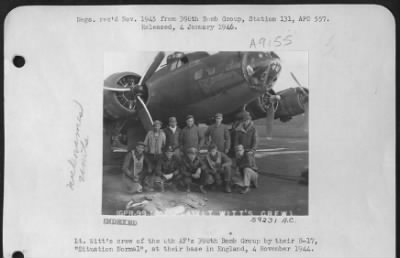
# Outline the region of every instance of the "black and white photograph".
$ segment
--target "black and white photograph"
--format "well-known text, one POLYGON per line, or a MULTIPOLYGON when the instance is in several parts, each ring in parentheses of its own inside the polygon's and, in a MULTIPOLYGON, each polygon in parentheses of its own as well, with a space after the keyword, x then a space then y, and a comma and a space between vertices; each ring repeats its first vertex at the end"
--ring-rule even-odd
POLYGON ((103 146, 103 184, 102 213, 109 215, 203 214, 210 215, 308 215, 308 112, 309 90, 307 86, 308 76, 308 52, 209 52, 160 51, 155 52, 121 53, 106 53, 105 58, 103 146))
POLYGON ((9 11, 4 21, 4 167, 3 258, 175 257, 180 258, 221 257, 243 258, 290 257, 395 257, 396 123, 396 23, 391 10, 377 4, 212 4, 122 4, 108 5, 20 6, 9 11))

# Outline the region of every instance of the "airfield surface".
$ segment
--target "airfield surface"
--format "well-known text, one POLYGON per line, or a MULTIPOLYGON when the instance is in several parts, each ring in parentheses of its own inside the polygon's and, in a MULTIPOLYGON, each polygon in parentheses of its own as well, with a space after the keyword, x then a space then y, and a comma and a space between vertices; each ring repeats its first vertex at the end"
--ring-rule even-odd
POLYGON ((256 157, 257 164, 259 168, 259 175, 258 188, 252 188, 250 192, 246 194, 240 194, 238 188, 233 188, 233 193, 224 193, 222 189, 208 190, 208 194, 201 194, 196 186, 192 187, 192 193, 188 196, 186 192, 180 191, 174 192, 167 189, 165 193, 161 193, 157 192, 141 194, 129 194, 125 193, 121 178, 121 173, 120 166, 104 166, 103 185, 103 203, 102 214, 107 215, 115 215, 117 211, 124 210, 127 203, 133 199, 137 201, 148 194, 152 198, 157 200, 157 205, 168 207, 179 204, 179 201, 186 196, 198 198, 201 205, 195 205, 191 208, 198 211, 214 211, 213 215, 217 215, 221 211, 244 211, 243 215, 252 215, 247 212, 251 211, 255 215, 265 212, 277 211, 284 212, 295 215, 308 215, 308 185, 298 183, 298 180, 303 170, 308 167, 308 141, 307 137, 285 138, 274 137, 271 141, 260 136, 260 142, 257 149, 264 149, 264 152, 257 152, 256 157))

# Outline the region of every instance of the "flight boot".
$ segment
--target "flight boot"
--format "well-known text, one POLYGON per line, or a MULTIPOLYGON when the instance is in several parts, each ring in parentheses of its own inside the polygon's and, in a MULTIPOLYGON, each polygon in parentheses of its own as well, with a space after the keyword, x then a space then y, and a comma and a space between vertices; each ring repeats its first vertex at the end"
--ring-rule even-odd
POLYGON ((243 188, 240 192, 240 194, 245 194, 249 192, 250 190, 250 188, 248 187, 243 188))
POLYGON ((226 183, 225 186, 225 192, 227 193, 231 193, 232 192, 231 187, 229 183, 226 183))
POLYGON ((204 188, 204 186, 202 185, 200 185, 200 192, 204 194, 208 193, 207 192, 204 188))

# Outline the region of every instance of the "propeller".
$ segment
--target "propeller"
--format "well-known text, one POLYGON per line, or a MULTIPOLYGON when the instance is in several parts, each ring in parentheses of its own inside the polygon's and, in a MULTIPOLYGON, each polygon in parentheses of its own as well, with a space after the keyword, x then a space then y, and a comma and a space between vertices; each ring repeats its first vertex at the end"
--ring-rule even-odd
MULTIPOLYGON (((307 88, 303 86, 302 85, 297 79, 293 73, 291 71, 290 73, 293 79, 296 83, 298 85, 298 89, 304 94, 304 96, 308 98, 308 97, 309 93, 307 88)), ((308 101, 308 100, 307 98, 307 103, 308 101)))
MULTIPOLYGON (((280 102, 281 96, 276 94, 272 91, 273 92, 268 92, 263 96, 264 100, 263 101, 266 108, 266 131, 268 140, 272 139, 272 134, 273 122, 275 118, 275 113, 278 108, 280 102)), ((309 95, 309 90, 300 83, 297 79, 295 75, 291 72, 290 74, 291 76, 298 86, 295 90, 296 90, 298 97, 298 101, 300 105, 303 109, 306 122, 305 127, 305 131, 308 132, 308 123, 309 103, 308 99, 309 95)), ((281 95, 284 91, 280 92, 281 95)))
POLYGON ((164 58, 165 54, 165 53, 161 51, 159 52, 158 52, 153 61, 147 70, 144 76, 142 76, 139 82, 130 84, 125 84, 120 88, 104 86, 103 89, 106 90, 115 92, 126 93, 130 93, 132 97, 130 98, 129 103, 129 109, 135 109, 136 107, 137 101, 137 97, 143 94, 143 90, 144 86, 148 79, 152 76, 159 66, 164 58))
POLYGON ((273 122, 275 118, 275 112, 277 109, 279 104, 280 96, 278 95, 273 95, 268 93, 263 97, 265 98, 264 103, 266 102, 269 103, 266 108, 266 125, 265 123, 266 129, 266 134, 267 140, 271 140, 272 138, 272 134, 273 122))
POLYGON ((164 58, 165 54, 163 51, 158 52, 153 61, 147 70, 138 83, 126 83, 120 88, 104 86, 102 89, 115 92, 118 94, 120 93, 129 95, 129 103, 128 108, 131 110, 137 110, 137 114, 144 127, 147 131, 151 129, 153 122, 152 118, 149 111, 146 106, 142 98, 144 86, 146 84, 147 80, 151 78, 161 63, 164 58))
POLYGON ((132 90, 129 88, 115 88, 104 86, 103 89, 111 91, 120 92, 128 92, 132 90))
POLYGON ((161 63, 164 58, 165 54, 165 53, 161 51, 159 52, 158 52, 154 59, 152 63, 147 70, 145 74, 141 79, 139 82, 139 85, 144 85, 146 82, 153 74, 157 69, 161 63))
POLYGON ((306 122, 306 123, 305 131, 308 131, 308 125, 309 107, 309 90, 300 83, 292 72, 290 72, 291 76, 298 86, 298 88, 297 88, 301 93, 303 95, 299 96, 299 101, 302 105, 304 109, 304 114, 306 122))
POLYGON ((153 120, 150 113, 145 104, 140 96, 137 96, 139 108, 138 109, 138 116, 143 126, 146 131, 147 132, 151 130, 153 125, 153 120))

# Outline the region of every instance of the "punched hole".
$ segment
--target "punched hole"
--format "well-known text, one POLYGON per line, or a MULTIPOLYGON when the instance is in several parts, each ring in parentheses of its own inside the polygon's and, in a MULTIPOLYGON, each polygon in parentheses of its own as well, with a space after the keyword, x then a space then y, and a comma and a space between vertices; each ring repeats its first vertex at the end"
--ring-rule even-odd
POLYGON ((16 55, 18 56, 14 56, 13 61, 13 63, 15 67, 20 68, 24 66, 25 64, 25 58, 22 56, 16 55))
POLYGON ((12 254, 12 258, 24 258, 24 254, 20 251, 16 251, 12 254))

